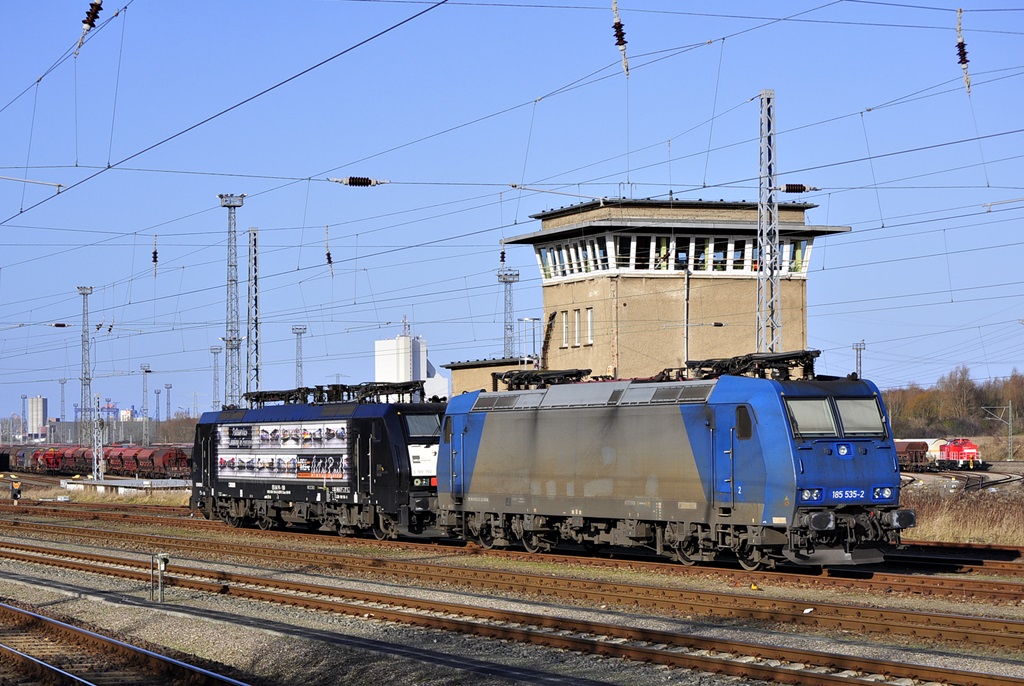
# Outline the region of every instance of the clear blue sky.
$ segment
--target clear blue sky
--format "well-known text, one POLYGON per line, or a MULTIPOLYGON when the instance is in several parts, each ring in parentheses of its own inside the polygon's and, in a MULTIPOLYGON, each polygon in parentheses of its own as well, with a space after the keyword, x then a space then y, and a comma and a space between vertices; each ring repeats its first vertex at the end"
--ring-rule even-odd
MULTIPOLYGON (((823 189, 793 198, 815 203, 810 223, 853 226, 851 234, 816 242, 808 286, 810 347, 823 349, 819 371, 843 375, 854 368, 853 344, 864 339, 863 373, 885 387, 927 384, 962 364, 980 381, 1024 368, 1024 232, 1024 5, 974 2, 961 16, 972 85, 968 96, 957 56, 957 5, 944 2, 672 2, 620 0, 631 75, 626 79, 613 35, 611 1, 503 3, 323 0, 220 2, 106 1, 97 25, 75 56, 87 0, 6 4, 0 39, 0 176, 64 185, 58 196, 53 186, 0 179, 0 416, 21 412, 21 394, 48 396, 51 415, 59 415, 60 378, 67 378, 67 414, 80 394, 82 285, 90 286, 94 391, 124 407, 141 405, 140 363, 151 365, 151 390, 171 382, 174 408, 211 407, 213 346, 224 336, 227 216, 216 195, 248 194, 238 214, 242 332, 245 328, 246 229, 260 227, 263 388, 294 386, 295 323, 310 327, 303 344, 305 384, 372 380, 373 341, 399 334, 403 315, 428 343, 434 364, 501 355, 504 294, 496 279, 501 238, 539 229, 528 215, 576 201, 563 195, 512 190, 510 183, 580 195, 757 200, 759 91, 775 89, 779 180, 823 189), (351 189, 325 180, 349 175, 391 180, 390 185, 351 189)), ((515 291, 516 317, 541 316, 539 276, 531 249, 514 246, 506 258, 523 276, 515 291)))

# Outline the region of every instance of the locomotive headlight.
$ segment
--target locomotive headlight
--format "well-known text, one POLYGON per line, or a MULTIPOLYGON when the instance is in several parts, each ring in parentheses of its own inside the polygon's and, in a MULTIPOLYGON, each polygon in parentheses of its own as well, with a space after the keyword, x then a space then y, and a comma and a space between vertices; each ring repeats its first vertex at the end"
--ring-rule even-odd
POLYGON ((808 502, 817 501, 821 499, 821 489, 802 489, 800 496, 802 501, 808 502))
POLYGON ((893 494, 893 489, 890 487, 878 487, 873 489, 873 497, 876 499, 888 499, 892 498, 893 494))

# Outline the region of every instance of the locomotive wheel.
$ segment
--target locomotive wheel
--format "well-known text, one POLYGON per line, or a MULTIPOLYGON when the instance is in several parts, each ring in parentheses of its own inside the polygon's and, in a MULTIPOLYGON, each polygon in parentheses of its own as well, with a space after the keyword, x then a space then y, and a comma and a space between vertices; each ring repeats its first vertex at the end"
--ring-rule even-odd
POLYGON ((692 566, 696 564, 699 551, 696 537, 691 537, 677 544, 676 552, 678 561, 685 566, 692 566))
POLYGON ((260 516, 257 520, 257 525, 259 529, 264 530, 274 529, 277 525, 277 521, 273 518, 269 516, 260 516))
POLYGON ((477 540, 481 547, 485 549, 492 549, 494 546, 494 537, 490 526, 487 522, 480 526, 479 532, 477 536, 477 540))
POLYGON ((378 540, 385 540, 395 538, 394 532, 395 526, 393 521, 386 515, 378 515, 375 520, 372 530, 374 537, 378 540))
POLYGON ((227 516, 223 516, 222 518, 225 523, 234 528, 241 528, 243 524, 243 518, 239 517, 227 516))
POLYGON ((760 552, 745 543, 736 552, 737 560, 742 568, 747 571, 757 571, 765 567, 765 561, 760 552))
POLYGON ((532 554, 540 553, 547 550, 547 547, 538 535, 530 533, 524 533, 521 539, 521 541, 526 551, 532 554))

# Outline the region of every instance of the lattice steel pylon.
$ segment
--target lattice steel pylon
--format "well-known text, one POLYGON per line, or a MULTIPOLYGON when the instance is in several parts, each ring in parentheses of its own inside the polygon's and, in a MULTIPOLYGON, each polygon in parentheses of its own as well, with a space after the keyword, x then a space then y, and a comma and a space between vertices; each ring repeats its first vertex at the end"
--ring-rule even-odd
POLYGON ((219 353, 223 350, 220 346, 211 346, 210 350, 213 355, 213 379, 212 410, 217 411, 221 410, 220 403, 219 368, 218 361, 219 353))
POLYGON ((160 412, 160 401, 161 389, 156 387, 155 392, 156 401, 155 406, 155 422, 157 426, 158 440, 159 443, 159 434, 160 412))
POLYGON ((856 361, 855 366, 855 371, 858 378, 862 378, 862 354, 866 347, 865 341, 863 339, 858 343, 854 343, 852 347, 855 352, 856 361))
POLYGON ((249 245, 248 275, 247 336, 247 355, 246 392, 260 391, 260 320, 258 270, 258 227, 250 227, 248 231, 249 245))
POLYGON ((241 345, 240 332, 240 319, 238 305, 238 264, 236 218, 236 209, 242 206, 245 194, 238 195, 220 194, 221 206, 228 208, 228 236, 226 308, 225 361, 225 406, 238 407, 240 394, 240 349, 241 345))
POLYGON ((503 356, 505 359, 515 357, 515 336, 514 315, 513 284, 519 281, 520 275, 518 270, 505 267, 505 252, 502 248, 500 260, 501 266, 497 273, 498 282, 504 284, 504 337, 503 356))
POLYGON ((760 92, 760 156, 758 218, 757 325, 757 352, 779 352, 781 340, 780 253, 776 183, 774 100, 774 89, 767 89, 760 92))
POLYGON ((78 444, 83 445, 83 437, 82 426, 91 427, 92 410, 91 399, 91 357, 89 331, 89 321, 88 296, 94 291, 92 286, 78 286, 78 292, 83 298, 82 325, 82 365, 80 378, 81 382, 81 413, 78 424, 78 444))
POLYGON ((164 387, 166 391, 166 419, 170 420, 172 417, 171 392, 172 384, 166 383, 164 387))
POLYGON ((302 337, 307 331, 306 325, 294 325, 291 329, 292 333, 296 335, 296 361, 295 363, 296 375, 295 388, 303 388, 303 368, 302 337))
POLYGON ((104 476, 105 466, 103 458, 103 435, 102 416, 100 406, 100 394, 95 394, 95 409, 94 420, 92 424, 92 477, 94 481, 102 480, 104 476))
POLYGON ((67 378, 59 378, 60 390, 60 431, 59 442, 63 443, 66 437, 65 434, 66 419, 65 410, 65 387, 67 382, 67 378))
POLYGON ((142 440, 143 446, 150 446, 150 440, 148 402, 148 374, 152 372, 150 365, 144 363, 139 365, 143 377, 142 400, 142 409, 141 407, 143 426, 143 438, 142 440))

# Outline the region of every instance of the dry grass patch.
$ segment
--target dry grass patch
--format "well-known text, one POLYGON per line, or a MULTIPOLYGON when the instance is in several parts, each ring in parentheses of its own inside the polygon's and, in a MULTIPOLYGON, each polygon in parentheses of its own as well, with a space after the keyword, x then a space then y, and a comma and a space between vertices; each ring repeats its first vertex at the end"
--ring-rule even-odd
POLYGON ((904 492, 900 505, 917 511, 917 527, 907 532, 906 539, 1014 546, 1024 546, 1024 494, 1019 488, 996 492, 974 491, 951 496, 930 492, 904 492))
POLYGON ((23 496, 28 499, 37 500, 55 500, 59 497, 69 497, 71 502, 90 503, 112 503, 163 506, 188 506, 190 492, 186 490, 157 490, 136 493, 98 492, 90 489, 82 490, 68 490, 57 487, 23 486, 23 496))

